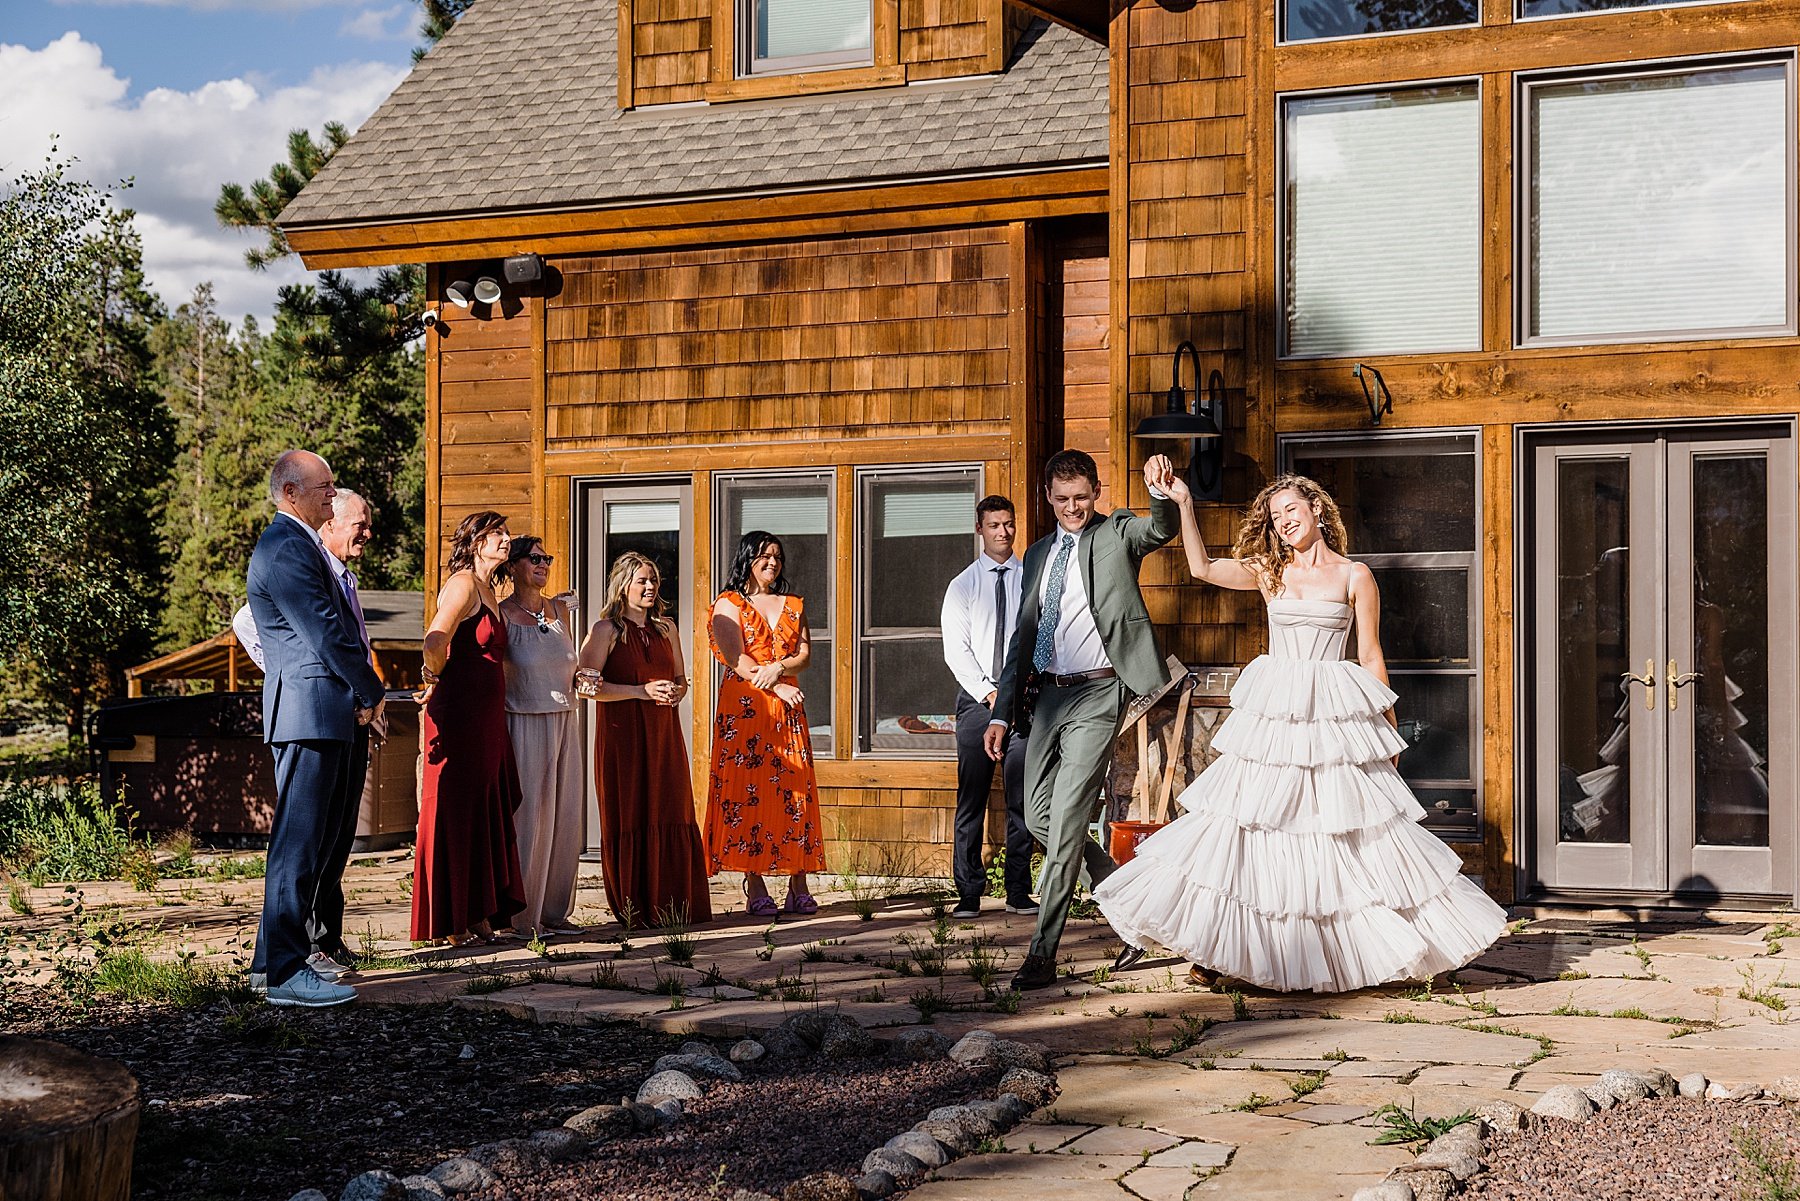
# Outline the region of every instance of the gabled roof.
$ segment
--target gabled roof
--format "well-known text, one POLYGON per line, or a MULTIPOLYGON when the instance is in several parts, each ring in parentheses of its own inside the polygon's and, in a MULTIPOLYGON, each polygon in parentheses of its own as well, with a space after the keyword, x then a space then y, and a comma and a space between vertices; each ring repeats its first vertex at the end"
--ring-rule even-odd
POLYGON ((1007 72, 869 91, 704 105, 671 105, 620 112, 616 78, 616 0, 481 0, 282 213, 283 228, 483 213, 545 211, 953 176, 1103 164, 1108 152, 1108 67, 1106 46, 1039 18, 1020 36, 1007 72))

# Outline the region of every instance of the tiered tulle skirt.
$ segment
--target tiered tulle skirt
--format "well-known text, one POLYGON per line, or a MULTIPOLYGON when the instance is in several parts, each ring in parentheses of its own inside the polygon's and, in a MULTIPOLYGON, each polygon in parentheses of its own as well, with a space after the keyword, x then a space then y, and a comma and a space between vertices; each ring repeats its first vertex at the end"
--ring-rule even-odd
POLYGON ((1348 991, 1394 980, 1423 979, 1469 962, 1505 931, 1505 912, 1460 872, 1460 858, 1418 822, 1424 813, 1389 760, 1406 745, 1383 717, 1396 696, 1362 667, 1344 660, 1275 659, 1264 656, 1248 665, 1231 695, 1233 710, 1212 742, 1220 757, 1180 796, 1186 814, 1138 845, 1136 856, 1095 889, 1095 898, 1118 935, 1135 946, 1159 944, 1219 973, 1274 990, 1348 991))

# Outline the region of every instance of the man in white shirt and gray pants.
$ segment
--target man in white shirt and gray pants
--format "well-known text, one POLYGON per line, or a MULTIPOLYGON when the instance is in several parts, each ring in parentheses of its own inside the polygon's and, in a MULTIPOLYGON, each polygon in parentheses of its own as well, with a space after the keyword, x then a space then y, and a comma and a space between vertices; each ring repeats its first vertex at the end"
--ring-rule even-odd
MULTIPOLYGON (((953 869, 959 899, 953 918, 978 917, 986 883, 982 861, 985 821, 995 762, 984 747, 984 734, 992 718, 994 698, 1019 615, 1023 565, 1013 551, 1016 529, 1013 504, 1006 496, 989 495, 976 505, 976 527, 983 553, 950 583, 944 598, 941 619, 944 659, 959 684, 956 708, 958 767, 953 869)), ((1023 811, 1026 737, 1010 738, 1002 764, 1006 812, 1005 869, 1006 910, 1018 914, 1035 914, 1039 906, 1031 899, 1031 861, 1035 845, 1023 811)))

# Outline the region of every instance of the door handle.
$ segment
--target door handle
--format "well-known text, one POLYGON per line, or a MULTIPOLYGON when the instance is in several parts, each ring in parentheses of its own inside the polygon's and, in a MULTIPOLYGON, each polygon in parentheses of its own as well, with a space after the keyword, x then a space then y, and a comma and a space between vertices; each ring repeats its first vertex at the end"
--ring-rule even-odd
POLYGON ((1629 684, 1634 683, 1646 686, 1645 705, 1647 710, 1654 710, 1654 695, 1657 683, 1654 660, 1647 659, 1645 672, 1640 676, 1628 671, 1621 674, 1621 689, 1628 691, 1629 684))
POLYGON ((1668 696, 1668 705, 1670 712, 1678 709, 1678 689, 1694 682, 1702 678, 1703 673, 1699 672, 1679 673, 1676 660, 1672 659, 1668 661, 1667 683, 1669 687, 1668 696))

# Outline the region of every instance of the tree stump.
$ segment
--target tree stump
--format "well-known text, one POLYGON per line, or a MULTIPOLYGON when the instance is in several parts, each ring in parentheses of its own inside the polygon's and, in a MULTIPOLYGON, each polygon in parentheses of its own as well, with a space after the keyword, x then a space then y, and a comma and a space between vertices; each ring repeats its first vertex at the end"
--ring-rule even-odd
POLYGON ((137 1081, 123 1065, 86 1055, 58 1043, 18 1037, 0 1037, 0 1201, 128 1201, 133 1151, 140 1110, 137 1081))

